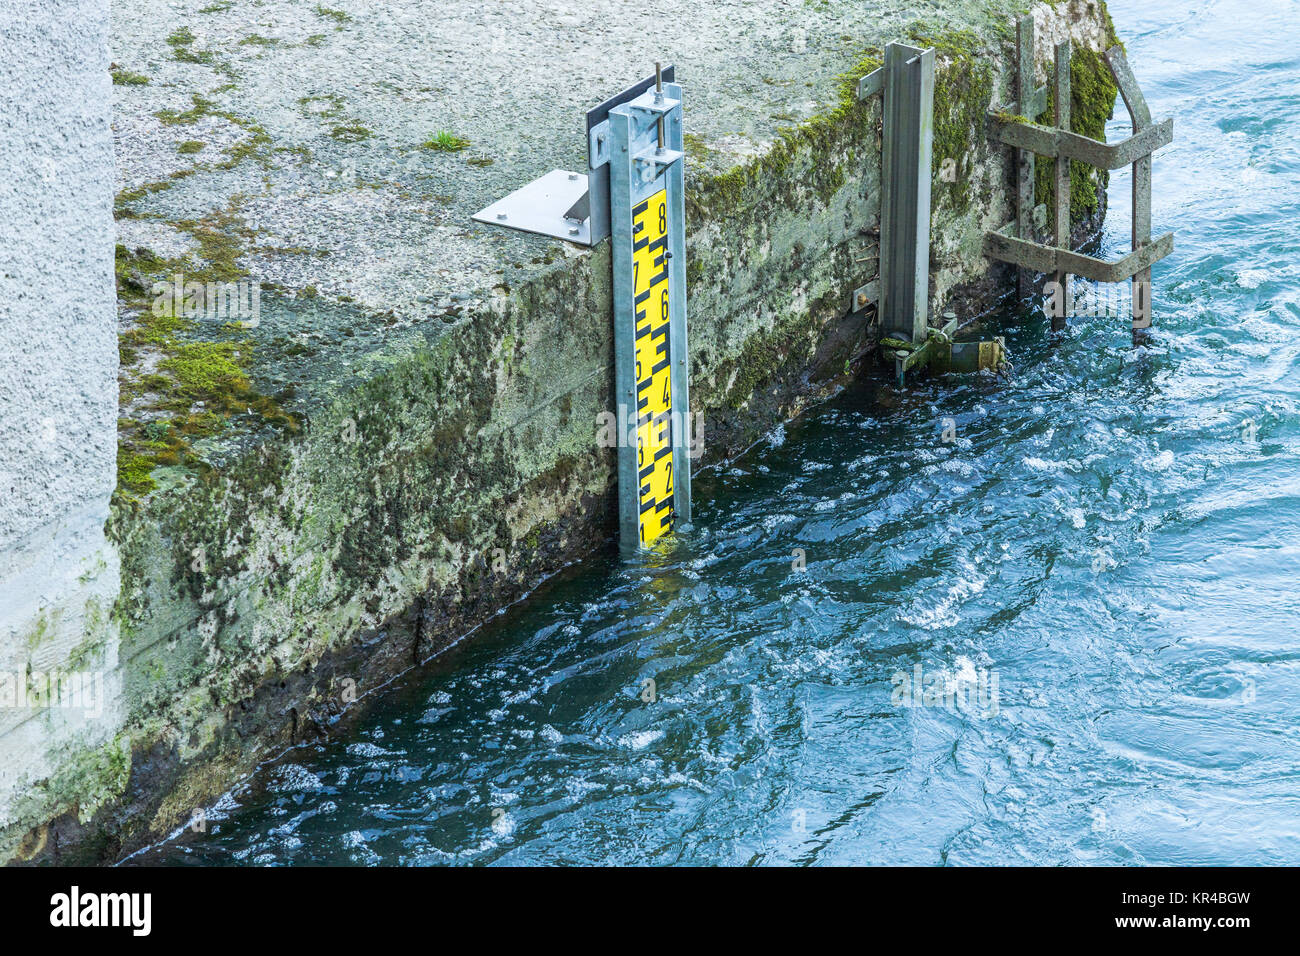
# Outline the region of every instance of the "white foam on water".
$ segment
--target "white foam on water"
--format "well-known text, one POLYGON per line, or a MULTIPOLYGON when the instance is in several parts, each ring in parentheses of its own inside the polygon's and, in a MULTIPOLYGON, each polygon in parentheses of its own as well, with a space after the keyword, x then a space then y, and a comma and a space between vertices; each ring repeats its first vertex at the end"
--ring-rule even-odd
POLYGON ((313 792, 323 790, 325 786, 319 777, 301 765, 295 764, 289 764, 278 769, 274 779, 267 788, 274 792, 313 792))
POLYGON ((1156 472, 1168 470, 1174 463, 1175 457, 1172 451, 1166 449, 1155 456, 1141 462, 1142 467, 1148 471, 1156 472))
POLYGON ((618 741, 619 745, 632 750, 640 750, 661 739, 666 735, 660 730, 650 730, 622 735, 618 741))
POLYGON ((544 742, 551 745, 557 744, 563 741, 564 735, 551 725, 546 723, 538 733, 539 738, 544 742))

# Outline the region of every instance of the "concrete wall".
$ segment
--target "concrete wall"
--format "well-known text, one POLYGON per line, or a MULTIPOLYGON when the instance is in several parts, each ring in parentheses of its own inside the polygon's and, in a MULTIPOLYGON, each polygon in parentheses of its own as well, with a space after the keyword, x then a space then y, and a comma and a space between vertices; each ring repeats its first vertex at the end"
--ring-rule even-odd
MULTIPOLYGON (((116 630, 110 614, 118 593, 118 557, 103 532, 116 479, 117 347, 112 260, 112 150, 107 43, 108 0, 16 0, 0 4, 0 316, 0 652, 0 831, 21 819, 31 824, 88 803, 124 769, 110 757, 120 720, 116 630), (64 673, 63 693, 49 694, 43 674, 64 673)), ((45 836, 39 827, 18 844, 18 855, 39 851, 45 836)))

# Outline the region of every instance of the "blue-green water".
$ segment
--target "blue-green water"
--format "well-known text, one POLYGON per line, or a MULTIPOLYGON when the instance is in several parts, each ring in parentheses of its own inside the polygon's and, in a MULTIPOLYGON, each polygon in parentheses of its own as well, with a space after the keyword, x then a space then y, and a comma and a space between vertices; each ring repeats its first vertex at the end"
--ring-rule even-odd
MULTIPOLYGON (((1300 2, 1145 3, 1117 0, 1109 5, 1155 115, 1176 115, 1176 143, 1156 154, 1154 232, 1177 229, 1177 252, 1156 268, 1152 345, 1134 350, 1125 317, 1080 317, 1055 341, 1042 318, 995 317, 1017 361, 1010 384, 972 378, 915 384, 904 397, 868 383, 786 427, 732 468, 696 480, 697 527, 664 556, 621 567, 604 554, 557 580, 385 697, 351 738, 292 752, 223 799, 203 833, 186 832, 135 861, 262 864, 341 863, 804 863, 1300 863, 1300 849, 1300 17, 1300 2), (920 667, 924 687, 980 688, 962 702, 903 707, 900 678, 920 667)), ((1105 253, 1127 248, 1129 177, 1113 177, 1105 253)))

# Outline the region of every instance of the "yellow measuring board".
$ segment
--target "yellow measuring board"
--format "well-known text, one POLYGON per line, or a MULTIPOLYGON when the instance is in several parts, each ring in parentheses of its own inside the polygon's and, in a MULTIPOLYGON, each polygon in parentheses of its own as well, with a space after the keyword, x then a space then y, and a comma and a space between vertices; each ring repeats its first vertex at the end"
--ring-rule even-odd
POLYGON ((675 515, 673 504, 673 399, 671 385, 670 318, 671 311, 667 225, 667 190, 661 190, 632 208, 637 424, 637 469, 639 489, 639 533, 641 545, 647 545, 673 529, 675 515))

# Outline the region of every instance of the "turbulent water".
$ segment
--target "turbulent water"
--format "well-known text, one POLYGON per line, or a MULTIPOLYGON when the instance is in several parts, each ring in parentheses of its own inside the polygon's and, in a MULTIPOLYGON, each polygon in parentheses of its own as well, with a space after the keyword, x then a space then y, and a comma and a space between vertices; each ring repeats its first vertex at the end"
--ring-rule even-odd
MULTIPOLYGON (((984 331, 1006 335, 1017 369, 1009 384, 976 377, 915 383, 904 396, 869 382, 775 433, 732 468, 696 479, 696 527, 665 553, 628 565, 602 554, 547 586, 403 685, 392 688, 349 738, 291 752, 225 797, 201 833, 186 831, 133 862, 246 863, 1215 864, 1300 862, 1300 147, 1300 2, 1155 3, 1117 0, 1109 4, 1155 116, 1176 116, 1176 141, 1155 159, 1154 234, 1177 230, 1177 251, 1156 268, 1152 344, 1133 349, 1125 316, 1080 316, 1056 339, 1041 316, 998 315, 984 331)), ((1104 253, 1127 249, 1129 176, 1114 176, 1104 253)), ((1109 138, 1126 135, 1122 102, 1109 138)))

